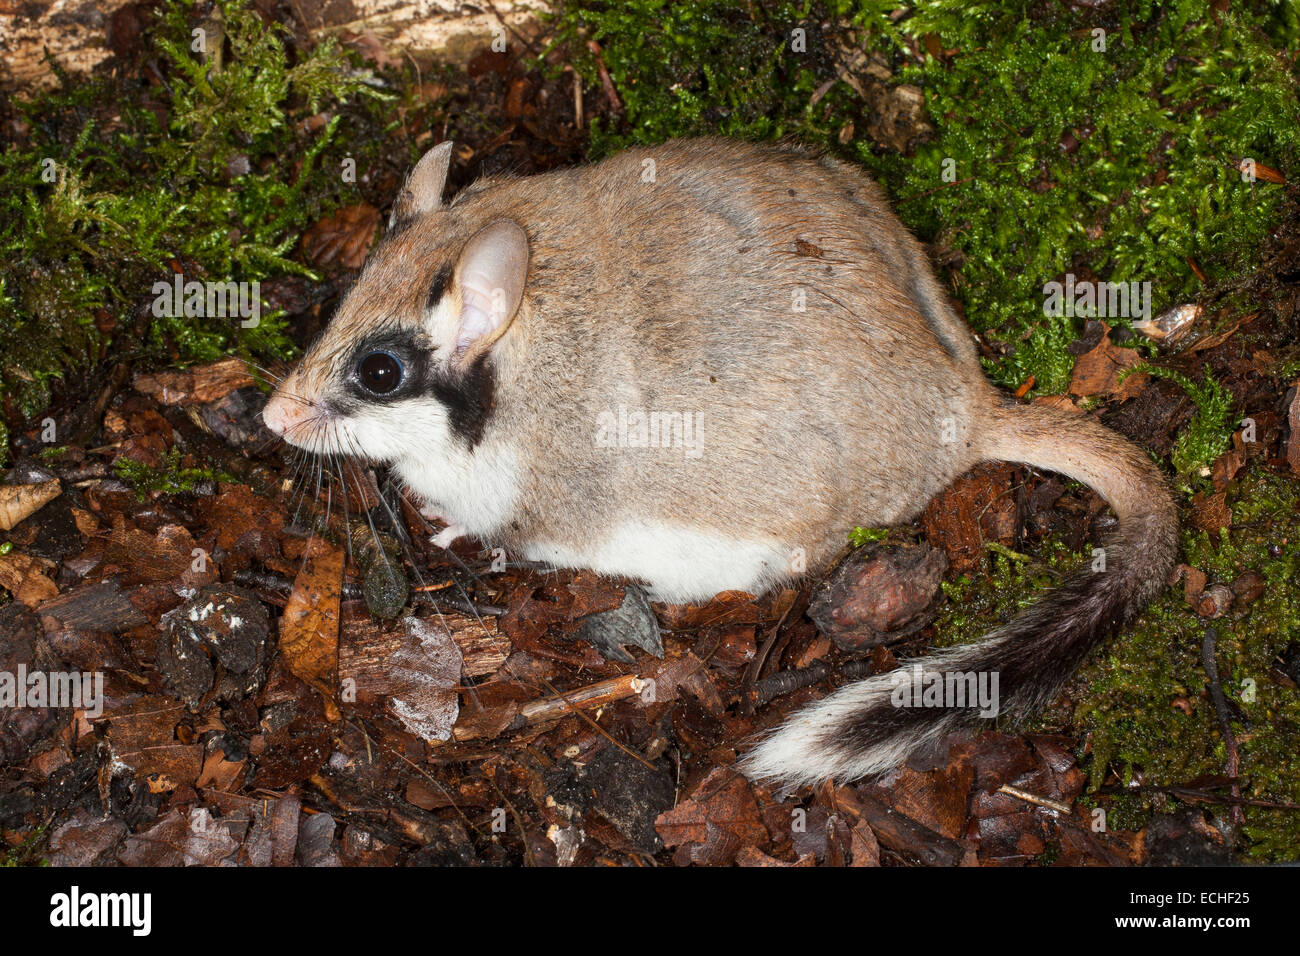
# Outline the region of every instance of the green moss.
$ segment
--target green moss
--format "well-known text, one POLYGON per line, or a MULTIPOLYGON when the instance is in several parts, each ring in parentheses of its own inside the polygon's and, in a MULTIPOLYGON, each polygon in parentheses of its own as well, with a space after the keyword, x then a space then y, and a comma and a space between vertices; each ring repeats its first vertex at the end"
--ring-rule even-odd
POLYGON ((1061 848, 1058 842, 1050 842, 1035 860, 1035 865, 1042 866, 1050 866, 1054 865, 1061 855, 1061 848))
POLYGON ((1134 372, 1141 372, 1175 381, 1189 394, 1197 410, 1190 424, 1178 437, 1172 452, 1171 462, 1178 474, 1185 477, 1197 475, 1206 470, 1230 445, 1233 426, 1233 399, 1231 393, 1216 381, 1207 368, 1204 382, 1199 385, 1185 375, 1175 370, 1140 363, 1121 375, 1120 380, 1134 372))
POLYGON ((1014 386, 1034 377, 1039 393, 1064 392, 1074 361, 1065 347, 1076 337, 1083 315, 1045 317, 1043 286, 1070 271, 1112 281, 1150 282, 1152 311, 1192 298, 1200 289, 1191 258, 1214 280, 1248 273, 1275 217, 1282 186, 1245 182, 1234 164, 1244 156, 1293 174, 1300 151, 1295 69, 1296 13, 1293 4, 1263 4, 1214 13, 1204 0, 1083 4, 932 0, 901 9, 891 0, 698 2, 563 0, 558 19, 559 35, 588 82, 598 85, 597 66, 584 41, 595 40, 626 107, 627 128, 594 130, 593 152, 711 131, 760 140, 792 135, 862 162, 895 194, 902 219, 959 263, 952 283, 972 326, 1001 351, 988 369, 997 381, 1014 386), (938 133, 909 157, 899 156, 860 136, 841 143, 845 131, 866 129, 870 109, 846 82, 834 82, 813 106, 813 93, 839 76, 845 57, 831 47, 856 29, 859 45, 893 63, 897 80, 921 86, 938 133), (792 30, 807 33, 807 53, 792 51, 792 30), (1106 50, 1093 50, 1093 29, 1106 30, 1106 50), (926 56, 927 42, 952 54, 926 56))
POLYGON ((1043 321, 1041 286, 1067 272, 1088 270, 1106 280, 1151 282, 1153 313, 1196 295, 1200 287, 1189 260, 1194 258, 1213 280, 1249 273, 1282 194, 1281 188, 1243 182, 1233 163, 1242 156, 1291 169, 1300 155, 1295 73, 1264 28, 1294 45, 1294 24, 1278 26, 1271 7, 1219 17, 1205 3, 1186 0, 1171 4, 1119 3, 1098 12, 1016 3, 980 6, 944 2, 920 5, 907 30, 935 34, 959 51, 948 66, 929 60, 902 73, 924 87, 941 136, 921 149, 902 177, 903 215, 910 223, 963 257, 959 287, 973 325, 1009 349, 990 370, 999 381, 1011 385, 1035 376, 1040 391, 1063 391, 1071 368, 1062 351, 1079 319, 1043 321), (946 159, 955 160, 955 183, 945 184, 941 172, 946 159), (1093 50, 1093 29, 1106 30, 1106 52, 1093 50))
POLYGON ((143 500, 149 492, 160 492, 169 494, 188 493, 194 491, 197 485, 204 482, 233 482, 237 480, 231 475, 208 468, 183 466, 181 451, 174 447, 165 454, 163 467, 157 468, 136 460, 124 457, 116 460, 113 467, 117 476, 134 487, 139 498, 143 500))
POLYGON ((851 545, 856 548, 866 544, 885 540, 890 535, 890 528, 872 528, 856 527, 850 531, 848 538, 851 545))
MULTIPOLYGON (((1229 486, 1228 502, 1234 513, 1233 526, 1213 534, 1185 526, 1183 533, 1184 560, 1216 581, 1230 583, 1248 569, 1265 575, 1264 595, 1213 623, 1202 619, 1187 605, 1180 587, 1170 588, 1151 603, 1136 624, 1095 652, 1074 681, 1075 726, 1089 746, 1080 759, 1095 789, 1113 773, 1125 784, 1139 781, 1149 787, 1184 785, 1201 777, 1226 775, 1226 753, 1200 655, 1207 625, 1217 629, 1217 662, 1223 689, 1244 719, 1232 722, 1240 753, 1243 797, 1277 803, 1300 804, 1300 692, 1277 675, 1272 663, 1300 630, 1300 484, 1257 468, 1229 486)), ((993 553, 990 574, 943 585, 948 600, 936 623, 939 644, 973 641, 1035 600, 1067 570, 1085 560, 1054 539, 1043 543, 1030 565, 993 553)), ((1300 812, 1251 807, 1245 810, 1246 853, 1263 860, 1300 859, 1300 812)), ((1143 793, 1102 800, 1111 828, 1137 828, 1167 802, 1158 795, 1143 793)))
POLYGON ((0 868, 6 868, 30 866, 49 866, 49 860, 41 855, 49 824, 41 824, 31 830, 21 843, 15 846, 6 848, 0 854, 0 868))
POLYGON ((18 105, 29 125, 26 141, 0 153, 0 390, 10 415, 29 416, 49 403, 53 379, 87 370, 116 336, 130 359, 155 356, 184 361, 212 360, 233 349, 245 354, 284 355, 291 349, 280 312, 262 312, 260 324, 246 328, 232 317, 155 317, 150 309, 153 284, 183 270, 187 280, 258 282, 289 273, 310 274, 290 256, 303 228, 356 190, 338 174, 347 101, 371 90, 331 40, 291 62, 282 28, 267 26, 249 6, 222 0, 208 19, 198 21, 189 3, 172 0, 143 36, 161 86, 103 76, 64 82, 61 89, 18 105), (338 114, 313 134, 301 122, 327 104, 338 114), (206 53, 190 49, 195 26, 208 38, 206 53))
POLYGON ((1084 563, 1084 554, 1071 551, 1059 536, 1052 536, 1042 542, 1030 559, 1004 548, 989 548, 989 561, 986 572, 975 576, 963 575, 952 581, 944 581, 941 586, 947 600, 936 621, 936 646, 948 646, 968 643, 978 640, 999 624, 1011 618, 1035 602, 1046 589, 1058 584, 1069 571, 1084 563))

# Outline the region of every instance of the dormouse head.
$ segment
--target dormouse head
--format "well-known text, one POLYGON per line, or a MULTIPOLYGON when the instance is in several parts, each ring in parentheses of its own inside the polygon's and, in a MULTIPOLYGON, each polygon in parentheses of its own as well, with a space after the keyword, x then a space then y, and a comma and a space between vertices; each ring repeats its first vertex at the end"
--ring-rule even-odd
POLYGON ((455 448, 472 449, 481 439, 493 402, 496 377, 495 360, 523 304, 529 261, 528 236, 516 222, 443 206, 442 199, 452 146, 448 141, 427 152, 412 171, 394 207, 387 237, 372 255, 327 328, 291 374, 279 385, 262 414, 268 427, 294 445, 319 453, 336 453, 379 461, 444 454, 455 448))

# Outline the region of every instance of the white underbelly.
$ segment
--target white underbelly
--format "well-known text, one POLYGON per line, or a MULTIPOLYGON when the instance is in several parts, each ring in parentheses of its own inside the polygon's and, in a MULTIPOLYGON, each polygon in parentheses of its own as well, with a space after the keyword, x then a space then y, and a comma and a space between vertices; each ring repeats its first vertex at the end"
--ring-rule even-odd
POLYGON ((538 542, 524 547, 527 559, 549 563, 557 567, 585 568, 608 575, 629 577, 647 582, 652 600, 676 603, 704 601, 721 591, 732 590, 761 593, 777 582, 787 580, 802 572, 798 554, 774 541, 731 538, 657 523, 635 522, 622 525, 613 533, 582 548, 538 542))

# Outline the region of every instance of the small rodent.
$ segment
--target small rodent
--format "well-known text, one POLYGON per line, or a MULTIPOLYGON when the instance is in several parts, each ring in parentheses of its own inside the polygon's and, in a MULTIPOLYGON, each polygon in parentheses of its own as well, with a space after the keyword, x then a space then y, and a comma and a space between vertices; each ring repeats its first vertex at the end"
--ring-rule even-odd
POLYGON ((1014 461, 1060 473, 1097 489, 1119 517, 1104 556, 980 643, 940 651, 897 671, 851 684, 798 713, 745 755, 741 770, 792 785, 832 777, 840 782, 889 770, 926 743, 972 720, 977 706, 897 707, 894 691, 917 676, 997 673, 1001 712, 1024 715, 1050 701, 1098 640, 1128 623, 1164 585, 1177 555, 1177 514, 1161 474, 1141 450, 1087 417, 1017 401, 996 391, 982 373, 971 333, 945 300, 922 247, 895 218, 878 186, 853 166, 796 148, 705 138, 632 149, 593 165, 528 177, 483 179, 442 202, 452 144, 441 143, 419 160, 394 207, 388 230, 331 322, 265 407, 264 421, 295 446, 384 462, 448 525, 434 540, 445 545, 463 534, 530 559, 643 580, 658 601, 700 601, 728 588, 757 593, 821 568, 841 550, 851 527, 906 523, 955 478, 983 460, 1014 461))

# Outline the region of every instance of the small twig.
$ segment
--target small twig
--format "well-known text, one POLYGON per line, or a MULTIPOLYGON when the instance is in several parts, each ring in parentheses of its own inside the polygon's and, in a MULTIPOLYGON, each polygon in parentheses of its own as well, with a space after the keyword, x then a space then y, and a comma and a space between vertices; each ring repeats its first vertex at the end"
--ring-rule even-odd
POLYGON ((839 81, 840 77, 836 76, 826 80, 814 91, 810 98, 808 105, 810 109, 816 105, 835 84, 839 81))
POLYGON ((524 848, 526 856, 527 865, 531 867, 537 866, 531 843, 524 835, 526 832, 523 819, 515 806, 501 790, 496 782, 494 773, 484 772, 483 777, 496 793, 501 800, 509 810, 523 839, 524 848))
POLYGON ((59 473, 60 478, 66 483, 80 485, 80 483, 107 478, 109 474, 107 466, 103 462, 85 461, 59 473))
POLYGON ((118 362, 112 369, 108 382, 102 390, 90 410, 86 419, 72 436, 71 445, 86 446, 99 430, 102 419, 112 398, 125 385, 130 372, 130 365, 125 362, 118 362))
MULTIPOLYGON (((1213 627, 1206 629, 1202 646, 1202 663, 1209 679, 1209 690, 1219 721, 1225 743, 1228 776, 1232 781, 1231 788, 1232 796, 1237 800, 1241 799, 1240 785, 1237 780, 1240 762, 1236 739, 1232 731, 1227 701, 1220 682, 1215 656, 1217 633, 1213 627)), ((1244 819, 1240 804, 1233 804, 1232 821, 1235 825, 1240 825, 1244 819)))
POLYGON ((624 114, 624 108, 604 62, 600 45, 594 40, 588 40, 588 47, 595 58, 597 69, 606 98, 613 113, 620 115, 624 114))
POLYGON ((507 613, 508 608, 496 605, 475 603, 465 599, 449 596, 437 597, 431 594, 417 591, 412 594, 412 601, 434 607, 445 607, 466 614, 484 616, 500 616, 507 613))
POLYGON ((415 90, 421 90, 422 86, 422 72, 417 62, 405 46, 402 51, 406 58, 411 62, 416 73, 416 81, 415 90))
POLYGON ((174 92, 168 83, 154 60, 152 59, 147 61, 147 65, 157 78, 163 87, 167 90, 168 94, 174 96, 174 92))
POLYGON ((1031 793, 1009 785, 1004 785, 999 788, 998 792, 1007 794, 1029 803, 1056 811, 1062 814, 1069 815, 1072 811, 1071 806, 1063 802, 1031 793))
POLYGON ((1026 564, 1031 563, 1033 559, 1028 555, 1016 551, 996 541, 985 541, 984 548, 988 551, 993 552, 1013 561, 1026 564))
POLYGON ((896 201, 895 205, 901 205, 914 199, 918 199, 944 189, 974 181, 977 177, 971 176, 963 179, 943 184, 928 190, 905 197, 896 201))
POLYGON ((521 43, 535 56, 540 57, 541 53, 533 42, 526 38, 514 28, 508 24, 502 16, 497 10, 491 0, 488 0, 488 6, 494 16, 505 30, 512 34, 521 43))
MULTIPOLYGON (((1208 791, 1180 785, 1158 786, 1126 786, 1117 784, 1101 787, 1095 793, 1100 796, 1115 796, 1142 793, 1162 793, 1183 801, 1218 805, 1254 807, 1268 809, 1295 811, 1300 810, 1300 804, 1216 795, 1208 791)), ((1231 785, 1237 781, 1227 780, 1224 784, 1231 785)))
MULTIPOLYGON (((494 605, 473 603, 468 600, 448 595, 436 596, 425 592, 424 588, 413 588, 411 598, 413 602, 439 608, 447 608, 471 615, 501 616, 509 609, 494 605)), ((233 575, 236 584, 286 594, 292 591, 293 582, 285 576, 269 572, 260 572, 252 570, 240 570, 233 575)), ((361 586, 351 582, 343 582, 342 597, 349 600, 363 599, 364 595, 361 586)))
POLYGON ((528 723, 542 723, 564 716, 581 708, 588 709, 602 707, 640 693, 645 686, 645 681, 634 674, 628 674, 586 685, 564 693, 552 686, 549 681, 542 681, 553 696, 549 698, 526 703, 520 706, 519 713, 528 723))
POLYGON ((756 682, 748 695, 754 706, 760 706, 777 697, 814 684, 834 673, 853 679, 869 676, 873 667, 873 662, 869 657, 850 661, 836 670, 829 663, 819 662, 802 669, 782 671, 756 682))
MULTIPOLYGON (((427 771, 398 750, 376 739, 378 746, 387 753, 398 758, 440 790, 451 807, 472 830, 481 834, 479 828, 474 825, 472 821, 461 809, 445 786, 427 771)), ((342 720, 344 724, 362 732, 366 739, 368 749, 370 737, 359 717, 355 725, 345 715, 342 720)))
MULTIPOLYGON (((518 714, 527 726, 543 725, 573 714, 582 719, 612 744, 647 767, 654 770, 654 764, 632 750, 615 738, 584 711, 605 706, 640 694, 645 686, 645 680, 635 675, 630 674, 597 682, 562 693, 543 677, 540 682, 552 696, 520 705, 518 714)), ((446 743, 459 743, 480 738, 484 735, 476 731, 458 733, 453 727, 452 738, 446 743)))
POLYGON ((582 80, 576 69, 571 66, 565 67, 572 73, 573 83, 573 96, 576 128, 580 130, 584 127, 585 122, 583 97, 582 80))

